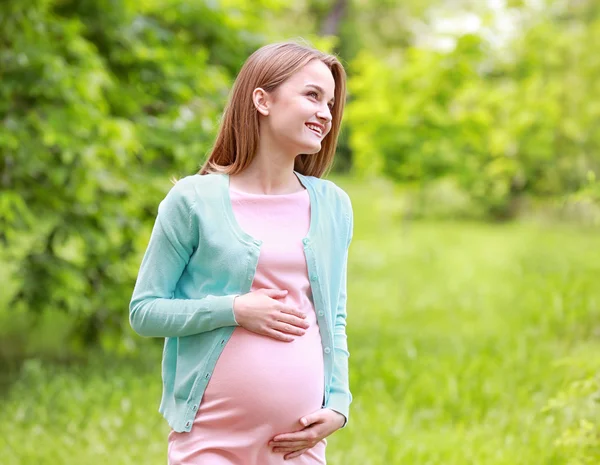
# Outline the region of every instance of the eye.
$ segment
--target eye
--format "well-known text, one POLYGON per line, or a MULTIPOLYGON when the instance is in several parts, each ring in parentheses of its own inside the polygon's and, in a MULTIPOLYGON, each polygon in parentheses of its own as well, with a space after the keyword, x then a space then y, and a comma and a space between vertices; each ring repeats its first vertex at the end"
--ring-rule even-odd
MULTIPOLYGON (((314 98, 318 100, 319 99, 319 95, 317 92, 313 91, 310 91, 305 95, 310 96, 314 96, 314 98)), ((331 111, 333 108, 334 104, 332 103, 328 103, 328 107, 331 111)))

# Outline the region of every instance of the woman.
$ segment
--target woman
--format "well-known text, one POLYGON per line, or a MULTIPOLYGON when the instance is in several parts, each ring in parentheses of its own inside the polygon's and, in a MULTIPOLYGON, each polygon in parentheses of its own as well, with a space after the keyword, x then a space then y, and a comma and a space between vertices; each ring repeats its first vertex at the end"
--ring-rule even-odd
POLYGON ((333 162, 345 98, 345 71, 334 56, 291 42, 267 45, 250 55, 236 79, 213 151, 199 173, 179 180, 159 205, 158 214, 141 266, 130 305, 130 323, 141 336, 166 338, 162 362, 163 394, 159 410, 170 424, 168 455, 170 465, 270 465, 286 463, 325 464, 326 437, 346 425, 351 397, 348 382, 348 353, 346 335, 346 264, 352 233, 352 208, 347 194, 330 181, 320 179, 333 162))

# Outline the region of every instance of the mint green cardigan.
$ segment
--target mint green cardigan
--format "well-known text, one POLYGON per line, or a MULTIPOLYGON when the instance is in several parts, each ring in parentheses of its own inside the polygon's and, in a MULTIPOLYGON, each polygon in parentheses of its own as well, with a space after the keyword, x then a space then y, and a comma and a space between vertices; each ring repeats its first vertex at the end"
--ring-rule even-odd
MULTIPOLYGON (((163 391, 159 411, 175 432, 189 432, 215 365, 237 324, 233 310, 234 297, 250 291, 259 256, 261 241, 244 232, 236 221, 229 196, 229 175, 213 174, 188 176, 178 181, 161 202, 148 245, 142 260, 129 308, 130 325, 140 336, 165 338, 162 366, 163 391)), ((324 397, 322 407, 332 409, 344 415, 347 423, 352 396, 349 389, 346 326, 346 283, 348 252, 353 230, 353 214, 349 196, 331 181, 294 172, 309 194, 311 209, 309 230, 303 242, 312 294, 323 346, 324 364, 324 397)))

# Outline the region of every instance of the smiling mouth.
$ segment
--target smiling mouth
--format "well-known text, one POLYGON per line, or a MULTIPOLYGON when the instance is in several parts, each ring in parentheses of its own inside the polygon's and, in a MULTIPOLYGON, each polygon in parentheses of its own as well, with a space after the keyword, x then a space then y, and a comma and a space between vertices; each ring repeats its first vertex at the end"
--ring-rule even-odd
POLYGON ((308 125, 306 125, 308 129, 320 138, 322 137, 322 134, 320 129, 315 126, 311 126, 307 124, 308 125))

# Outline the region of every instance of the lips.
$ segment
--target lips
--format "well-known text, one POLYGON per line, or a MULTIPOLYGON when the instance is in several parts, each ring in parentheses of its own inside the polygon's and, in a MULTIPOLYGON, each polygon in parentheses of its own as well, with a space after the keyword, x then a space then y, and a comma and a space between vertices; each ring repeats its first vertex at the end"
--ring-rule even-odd
POLYGON ((311 131, 316 135, 319 137, 322 137, 324 128, 320 125, 311 123, 306 123, 306 125, 309 129, 311 131))

